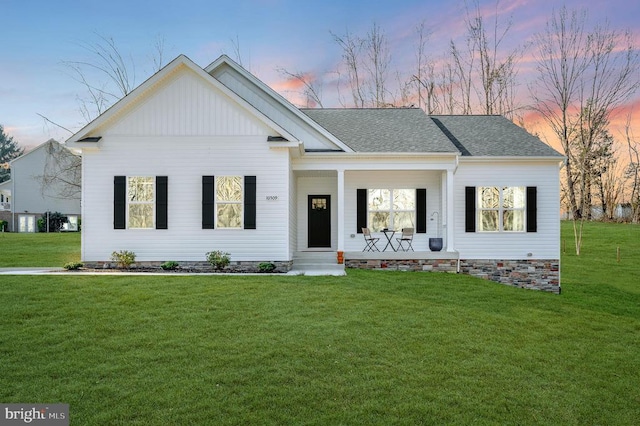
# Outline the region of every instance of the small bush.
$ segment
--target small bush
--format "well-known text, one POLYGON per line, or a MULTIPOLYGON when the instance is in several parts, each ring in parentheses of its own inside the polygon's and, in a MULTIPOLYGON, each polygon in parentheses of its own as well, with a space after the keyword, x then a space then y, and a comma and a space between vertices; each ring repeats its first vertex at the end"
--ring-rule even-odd
POLYGON ((68 222, 68 218, 64 215, 59 212, 45 212, 42 217, 37 220, 37 224, 39 232, 60 232, 64 224, 68 222), (47 226, 47 217, 48 219, 48 229, 47 226))
POLYGON ((230 261, 230 254, 220 251, 214 251, 206 253, 206 257, 207 261, 211 264, 213 268, 217 270, 221 270, 229 265, 230 261))
POLYGON ((7 231, 8 222, 4 220, 0 220, 0 232, 3 232, 7 231))
POLYGON ((175 270, 179 266, 178 262, 172 261, 168 261, 163 263, 159 266, 164 270, 175 270))
POLYGON ((128 269, 135 261, 136 255, 133 251, 122 250, 117 252, 115 251, 112 253, 111 258, 112 261, 116 262, 117 266, 120 268, 128 269))
POLYGON ((273 272, 276 268, 275 264, 271 262, 262 262, 258 265, 259 271, 259 272, 264 273, 269 273, 273 272))
POLYGON ((63 265, 63 267, 64 269, 69 270, 77 270, 84 266, 82 262, 69 262, 63 265))

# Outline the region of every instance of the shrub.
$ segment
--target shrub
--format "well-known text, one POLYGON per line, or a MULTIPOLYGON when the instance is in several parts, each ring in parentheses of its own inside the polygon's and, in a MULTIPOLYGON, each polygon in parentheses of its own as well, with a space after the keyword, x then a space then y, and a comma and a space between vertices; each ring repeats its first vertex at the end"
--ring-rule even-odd
POLYGON ((0 232, 4 232, 8 230, 7 229, 8 222, 4 220, 0 220, 0 232))
POLYGON ((178 262, 172 261, 168 261, 163 263, 159 266, 164 270, 175 270, 179 266, 178 262))
POLYGON ((59 232, 62 228, 64 224, 68 222, 68 218, 64 215, 59 212, 46 212, 37 222, 39 232, 59 232), (49 225, 47 230, 47 217, 49 225))
POLYGON ((270 273, 274 271, 276 267, 275 263, 269 262, 262 262, 258 265, 259 271, 259 272, 264 273, 270 273))
POLYGON ((230 261, 230 254, 220 251, 214 251, 206 253, 206 258, 208 262, 212 265, 214 269, 219 270, 224 268, 229 265, 230 261))
POLYGON ((116 262, 118 267, 128 269, 135 261, 136 255, 133 251, 122 250, 117 252, 116 251, 112 252, 111 259, 112 261, 116 262))
POLYGON ((84 266, 82 262, 69 262, 63 265, 63 267, 64 269, 69 270, 77 270, 84 266))

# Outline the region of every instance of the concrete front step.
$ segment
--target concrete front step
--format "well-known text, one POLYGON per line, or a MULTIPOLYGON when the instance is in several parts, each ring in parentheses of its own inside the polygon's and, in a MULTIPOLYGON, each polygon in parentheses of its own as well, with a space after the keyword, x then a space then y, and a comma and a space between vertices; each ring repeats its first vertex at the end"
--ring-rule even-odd
POLYGON ((337 252, 296 252, 294 255, 292 268, 290 272, 292 274, 317 275, 345 275, 344 269, 344 265, 337 263, 337 252))

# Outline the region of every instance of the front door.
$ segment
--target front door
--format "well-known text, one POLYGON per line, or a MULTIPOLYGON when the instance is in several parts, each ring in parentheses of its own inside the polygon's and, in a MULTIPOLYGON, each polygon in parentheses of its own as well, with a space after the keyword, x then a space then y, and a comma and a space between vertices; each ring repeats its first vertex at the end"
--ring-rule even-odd
POLYGON ((331 220, 330 195, 308 195, 308 248, 331 248, 331 220))

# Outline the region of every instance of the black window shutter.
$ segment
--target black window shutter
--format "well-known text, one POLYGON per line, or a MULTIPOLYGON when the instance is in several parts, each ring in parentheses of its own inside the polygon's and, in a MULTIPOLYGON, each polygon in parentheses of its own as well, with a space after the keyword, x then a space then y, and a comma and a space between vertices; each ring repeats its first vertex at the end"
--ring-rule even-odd
POLYGON ((526 231, 529 232, 537 232, 537 187, 526 187, 526 210, 527 208, 526 231))
POLYGON ((476 232, 476 187, 465 187, 465 232, 476 232))
POLYGON ((215 180, 214 176, 202 176, 202 229, 214 229, 215 225, 215 188, 214 186, 215 180))
POLYGON ((114 176, 114 229, 126 229, 126 176, 114 176))
POLYGON ((244 176, 244 229, 256 229, 256 176, 244 176))
POLYGON ((426 189, 420 188, 416 190, 416 233, 427 233, 427 217, 426 194, 426 189))
POLYGON ((357 233, 362 233, 362 228, 367 228, 367 199, 368 189, 357 189, 357 233))
POLYGON ((168 229, 168 176, 156 176, 156 229, 168 229))

